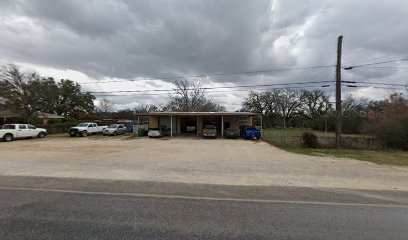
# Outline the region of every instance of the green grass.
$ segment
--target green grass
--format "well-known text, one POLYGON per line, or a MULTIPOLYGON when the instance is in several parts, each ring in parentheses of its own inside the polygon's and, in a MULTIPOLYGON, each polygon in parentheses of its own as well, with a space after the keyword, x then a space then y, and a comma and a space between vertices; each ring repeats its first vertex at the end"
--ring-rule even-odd
MULTIPOLYGON (((319 143, 324 147, 327 148, 333 147, 335 144, 335 132, 330 132, 318 131, 309 129, 301 128, 289 128, 285 129, 279 128, 268 128, 263 130, 263 139, 277 146, 283 147, 287 146, 294 147, 302 147, 303 143, 302 134, 307 131, 308 132, 313 132, 318 138, 319 143)), ((375 150, 383 148, 383 143, 376 139, 372 136, 359 134, 342 134, 343 139, 345 146, 354 149, 362 149, 375 150)))
POLYGON ((403 166, 408 166, 408 151, 386 150, 379 151, 365 150, 341 149, 340 150, 334 149, 318 149, 302 148, 284 147, 283 149, 296 153, 301 154, 313 156, 326 156, 340 158, 348 158, 360 160, 367 161, 379 164, 385 164, 403 166))
MULTIPOLYGON (((302 136, 303 132, 307 131, 315 133, 319 140, 332 138, 335 136, 333 132, 326 133, 321 131, 314 131, 309 129, 293 128, 283 129, 273 128, 263 129, 263 140, 271 144, 291 152, 313 156, 326 156, 340 158, 347 158, 367 161, 379 164, 388 164, 402 166, 408 166, 408 151, 386 150, 369 150, 347 149, 340 149, 340 150, 328 148, 320 148, 314 149, 302 147, 302 136), (283 139, 285 135, 285 142, 283 139)), ((369 138, 371 136, 354 134, 342 134, 343 137, 354 138, 369 138)))
MULTIPOLYGON (((298 136, 302 136, 303 132, 307 131, 308 132, 313 132, 318 137, 335 137, 335 133, 333 132, 328 132, 320 131, 304 128, 289 128, 285 129, 281 128, 265 128, 267 129, 263 129, 264 136, 277 137, 284 136, 289 137, 298 136)), ((366 137, 371 137, 367 135, 357 134, 342 134, 343 137, 359 137, 357 138, 366 137)))

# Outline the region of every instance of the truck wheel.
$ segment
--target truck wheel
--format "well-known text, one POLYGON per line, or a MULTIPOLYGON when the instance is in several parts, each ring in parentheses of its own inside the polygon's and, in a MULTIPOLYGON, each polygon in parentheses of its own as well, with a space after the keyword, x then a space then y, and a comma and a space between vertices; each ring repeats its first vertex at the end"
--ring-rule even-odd
POLYGON ((81 137, 86 137, 88 135, 87 131, 83 131, 82 133, 81 131, 81 137))
POLYGON ((117 134, 116 130, 114 133, 113 131, 113 136, 116 136, 117 134))
POLYGON ((37 137, 39 138, 43 138, 46 137, 46 133, 44 132, 40 132, 37 137))
POLYGON ((6 142, 10 142, 10 141, 14 140, 14 138, 12 134, 7 134, 3 136, 3 140, 6 142))

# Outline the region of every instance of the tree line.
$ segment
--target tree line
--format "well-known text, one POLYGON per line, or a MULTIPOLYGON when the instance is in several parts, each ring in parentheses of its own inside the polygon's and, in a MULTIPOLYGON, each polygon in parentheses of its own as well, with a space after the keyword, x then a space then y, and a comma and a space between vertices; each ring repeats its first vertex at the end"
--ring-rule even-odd
MULTIPOLYGON (((300 127, 318 130, 334 131, 335 125, 335 110, 329 96, 323 90, 300 90, 287 88, 285 89, 276 89, 260 92, 250 92, 243 102, 241 111, 258 112, 264 113, 264 127, 300 127)), ((350 95, 346 96, 342 101, 342 132, 352 134, 365 134, 376 136, 384 142, 387 146, 408 149, 408 101, 402 93, 392 93, 387 98, 380 100, 369 100, 366 98, 357 98, 350 95)))
POLYGON ((66 116, 74 116, 76 111, 92 112, 94 109, 94 104, 95 96, 89 93, 83 93, 79 84, 73 81, 67 79, 63 79, 57 81, 51 77, 43 77, 35 72, 23 72, 15 64, 9 64, 1 67, 0 76, 0 109, 12 111, 28 122, 32 122, 36 112, 53 113, 66 116))
POLYGON ((140 105, 132 109, 127 109, 116 111, 113 103, 107 99, 103 98, 95 105, 95 96, 89 92, 83 92, 79 83, 66 79, 62 79, 58 81, 51 77, 44 77, 36 72, 23 72, 19 67, 14 64, 2 65, 0 71, 0 110, 9 110, 31 124, 37 112, 49 113, 73 117, 77 119, 132 118, 133 112, 183 111, 181 112, 206 111, 225 111, 225 107, 215 103, 203 88, 200 81, 191 82, 186 80, 178 80, 173 82, 174 87, 168 95, 167 103, 159 106, 151 104, 149 105, 140 105))

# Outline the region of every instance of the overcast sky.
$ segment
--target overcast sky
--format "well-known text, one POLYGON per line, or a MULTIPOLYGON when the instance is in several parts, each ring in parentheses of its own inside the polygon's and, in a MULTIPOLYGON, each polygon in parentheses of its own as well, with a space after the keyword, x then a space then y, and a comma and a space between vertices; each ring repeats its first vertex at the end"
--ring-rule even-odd
MULTIPOLYGON (((135 90, 171 88, 171 82, 175 79, 157 80, 153 78, 164 77, 314 66, 335 64, 337 35, 344 35, 343 50, 343 66, 398 59, 408 57, 408 0, 317 0, 313 1, 285 0, 266 1, 260 0, 199 1, 185 0, 153 0, 149 1, 113 0, 0 0, 0 58, 2 63, 11 62, 55 78, 68 78, 82 83, 83 90, 95 91, 135 90), (134 80, 126 82, 88 84, 89 81, 134 80)), ((317 69, 270 72, 261 74, 231 75, 200 78, 206 86, 223 86, 334 80, 334 67, 317 69)), ((344 80, 396 83, 405 84, 408 79, 408 61, 404 61, 368 67, 361 67, 343 73, 344 80)), ((143 104, 163 104, 166 100, 166 94, 154 95, 125 95, 106 97, 115 103, 118 109, 143 104)), ((214 101, 226 106, 229 111, 238 110, 247 92, 230 92, 210 93, 214 101)), ((346 93, 373 98, 382 98, 393 90, 369 88, 344 89, 346 93)), ((334 86, 323 89, 333 95, 334 86)))

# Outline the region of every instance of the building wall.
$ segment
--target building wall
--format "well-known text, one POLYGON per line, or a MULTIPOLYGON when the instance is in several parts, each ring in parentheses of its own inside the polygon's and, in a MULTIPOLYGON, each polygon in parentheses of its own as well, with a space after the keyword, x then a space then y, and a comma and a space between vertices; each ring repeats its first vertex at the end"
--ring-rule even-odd
POLYGON ((149 128, 158 128, 159 126, 159 117, 157 116, 152 116, 150 117, 149 118, 149 128))
MULTIPOLYGON (((224 116, 224 123, 229 122, 230 124, 230 128, 232 128, 238 131, 239 131, 239 127, 243 125, 249 125, 251 126, 253 121, 253 117, 251 116, 247 116, 247 118, 248 118, 246 122, 241 122, 237 121, 236 116, 224 116)), ((225 126, 224 124, 224 128, 226 128, 225 126)), ((243 116, 238 116, 241 117, 243 116)))

